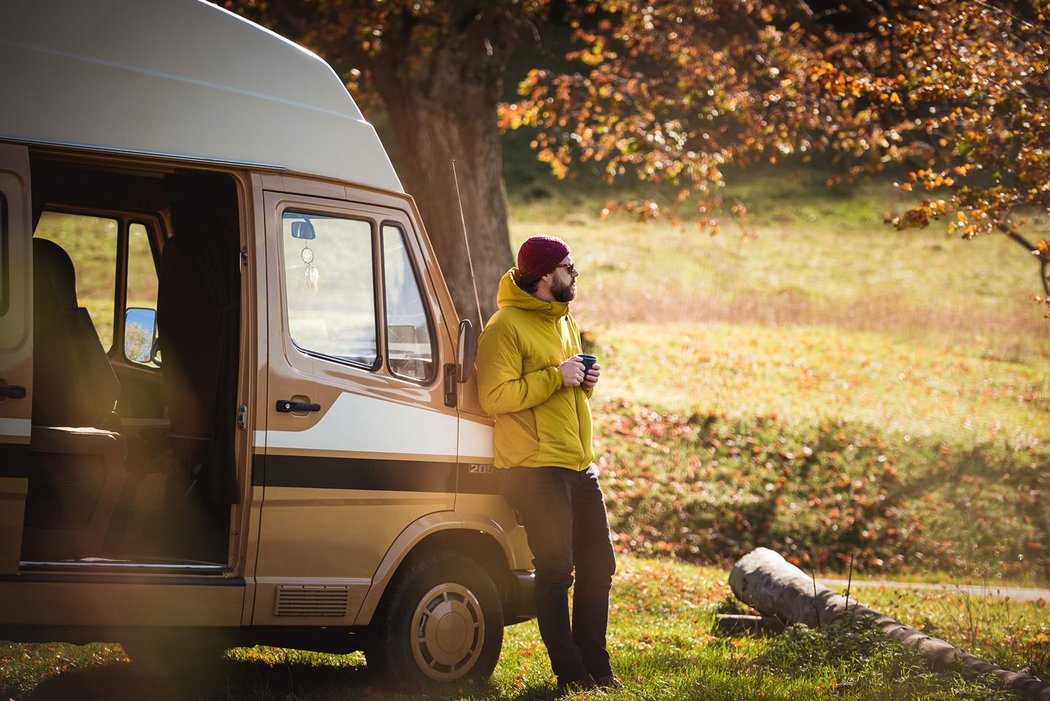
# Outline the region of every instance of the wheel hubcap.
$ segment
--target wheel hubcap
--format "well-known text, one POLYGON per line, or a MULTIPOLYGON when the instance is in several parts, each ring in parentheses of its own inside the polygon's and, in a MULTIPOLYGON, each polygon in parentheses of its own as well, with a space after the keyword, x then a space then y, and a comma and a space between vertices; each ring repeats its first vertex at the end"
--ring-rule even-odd
POLYGON ((426 676, 434 680, 445 681, 457 679, 467 674, 475 664, 484 642, 485 626, 481 605, 472 592, 461 585, 453 583, 443 583, 433 588, 423 596, 413 615, 413 656, 418 666, 426 676))

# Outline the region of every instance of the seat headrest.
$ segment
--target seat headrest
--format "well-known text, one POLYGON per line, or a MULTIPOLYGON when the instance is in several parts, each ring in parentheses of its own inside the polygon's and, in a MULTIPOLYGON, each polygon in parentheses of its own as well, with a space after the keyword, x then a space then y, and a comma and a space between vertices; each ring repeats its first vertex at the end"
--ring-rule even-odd
POLYGON ((61 308, 68 310, 77 308, 75 269, 70 256, 61 246, 50 240, 39 238, 33 238, 34 293, 39 301, 46 297, 61 308))

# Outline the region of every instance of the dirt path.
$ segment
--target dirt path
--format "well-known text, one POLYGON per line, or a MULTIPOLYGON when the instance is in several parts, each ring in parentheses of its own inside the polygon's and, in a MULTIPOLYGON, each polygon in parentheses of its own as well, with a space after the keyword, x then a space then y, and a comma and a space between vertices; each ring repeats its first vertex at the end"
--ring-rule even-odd
MULTIPOLYGON (((950 592, 1002 598, 1020 601, 1035 601, 1042 600, 1050 602, 1050 589, 1000 586, 923 583, 901 582, 878 580, 853 580, 851 585, 851 595, 853 590, 860 588, 880 587, 890 589, 930 589, 950 592)), ((845 579, 819 579, 819 581, 830 588, 844 592, 849 581, 845 579)))

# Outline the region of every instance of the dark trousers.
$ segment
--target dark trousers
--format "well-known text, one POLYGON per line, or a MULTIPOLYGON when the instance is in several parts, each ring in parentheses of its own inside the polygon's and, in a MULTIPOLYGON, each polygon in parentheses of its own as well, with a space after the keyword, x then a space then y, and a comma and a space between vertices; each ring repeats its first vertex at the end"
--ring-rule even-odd
POLYGON ((563 682, 586 680, 588 676, 596 678, 612 674, 606 644, 610 589, 615 563, 604 499, 598 481, 597 469, 592 465, 582 472, 556 467, 517 467, 502 471, 500 485, 503 496, 521 516, 534 557, 536 610, 540 633, 549 655, 554 674, 563 682), (567 592, 575 579, 575 585, 571 625, 567 592))

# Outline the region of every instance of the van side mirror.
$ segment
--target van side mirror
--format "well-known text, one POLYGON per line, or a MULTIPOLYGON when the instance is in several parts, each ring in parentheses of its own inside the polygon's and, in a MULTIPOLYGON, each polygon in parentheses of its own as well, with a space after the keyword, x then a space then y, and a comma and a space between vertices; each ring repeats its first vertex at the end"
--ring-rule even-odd
POLYGON ((457 346, 457 362, 456 379, 461 384, 467 382, 473 373, 477 352, 477 335, 473 330, 471 322, 466 318, 460 321, 457 346))
POLYGON ((160 362, 157 352, 157 339, 156 310, 148 308, 128 308, 125 315, 124 334, 124 355, 130 361, 142 364, 148 364, 153 363, 159 366, 160 362))

